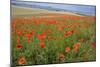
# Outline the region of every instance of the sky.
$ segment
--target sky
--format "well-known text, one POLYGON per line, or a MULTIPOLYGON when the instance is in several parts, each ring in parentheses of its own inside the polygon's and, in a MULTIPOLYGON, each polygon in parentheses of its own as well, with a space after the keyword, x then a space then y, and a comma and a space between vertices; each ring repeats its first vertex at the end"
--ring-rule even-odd
POLYGON ((97 6, 89 5, 79 5, 75 4, 77 5, 73 4, 69 4, 57 3, 53 3, 39 2, 34 2, 26 1, 28 2, 24 1, 26 2, 22 1, 11 1, 14 3, 23 4, 34 5, 44 7, 51 7, 56 9, 60 9, 64 10, 73 11, 84 13, 90 14, 91 15, 95 15, 96 7, 97 6))
POLYGON ((61 3, 66 3, 79 4, 92 5, 96 5, 96 0, 16 0, 19 1, 33 1, 44 2, 48 2, 61 3))

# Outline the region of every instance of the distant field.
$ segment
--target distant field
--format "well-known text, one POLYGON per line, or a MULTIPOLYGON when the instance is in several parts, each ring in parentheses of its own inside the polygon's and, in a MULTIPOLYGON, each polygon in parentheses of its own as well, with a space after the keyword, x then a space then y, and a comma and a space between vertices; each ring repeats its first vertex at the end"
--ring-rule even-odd
POLYGON ((96 59, 96 17, 94 16, 86 16, 75 14, 70 12, 66 12, 58 11, 60 12, 55 11, 51 11, 43 9, 39 9, 33 8, 35 9, 28 8, 24 8, 20 7, 12 6, 12 21, 11 23, 12 29, 11 33, 12 37, 12 57, 13 57, 12 61, 13 65, 23 65, 34 64, 34 65, 39 64, 43 64, 62 63, 74 62, 87 61, 95 61, 96 59))
POLYGON ((80 16, 82 15, 75 14, 70 12, 58 11, 52 11, 44 9, 34 8, 28 8, 15 6, 12 6, 12 15, 14 16, 18 15, 16 16, 21 15, 25 15, 23 16, 28 15, 29 16, 30 15, 34 15, 39 16, 44 15, 42 16, 48 15, 48 13, 57 15, 60 14, 58 15, 63 14, 68 14, 80 16))

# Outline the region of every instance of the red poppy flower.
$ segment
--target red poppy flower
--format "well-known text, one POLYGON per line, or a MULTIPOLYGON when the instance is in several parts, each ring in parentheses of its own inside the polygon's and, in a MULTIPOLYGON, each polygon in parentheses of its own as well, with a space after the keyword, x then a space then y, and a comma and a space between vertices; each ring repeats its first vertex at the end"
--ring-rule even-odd
POLYGON ((29 38, 33 35, 29 33, 30 34, 25 34, 26 37, 29 38))
POLYGON ((67 37, 73 34, 75 32, 72 30, 68 31, 65 31, 65 37, 67 37))
POLYGON ((28 38, 32 37, 33 33, 34 35, 35 30, 33 30, 29 33, 24 35, 28 38))
POLYGON ((70 52, 70 48, 68 47, 66 47, 65 50, 66 53, 69 53, 70 52))
POLYGON ((81 44, 82 43, 78 42, 72 46, 74 47, 73 48, 76 53, 77 53, 78 49, 81 44))
POLYGON ((21 30, 17 30, 17 34, 20 36, 24 35, 23 34, 23 31, 21 30))
POLYGON ((42 20, 39 19, 35 20, 36 25, 37 24, 40 24, 42 22, 40 21, 42 20))
POLYGON ((40 47, 43 48, 45 47, 44 42, 40 42, 40 47))
POLYGON ((18 42, 16 43, 20 43, 20 38, 18 37, 16 41, 18 42))
POLYGON ((92 44, 93 47, 96 47, 96 43, 94 41, 92 44))
POLYGON ((26 63, 25 57, 21 57, 20 59, 19 57, 18 64, 20 64, 21 65, 26 63))
POLYGON ((35 30, 32 30, 30 33, 32 36, 35 32, 35 30))
POLYGON ((18 44, 17 43, 16 48, 20 49, 18 48, 22 48, 22 44, 18 44))
POLYGON ((29 44, 33 41, 30 40, 28 40, 28 44, 29 44))
POLYGON ((77 45, 73 45, 74 52, 77 53, 78 51, 78 46, 77 45))
POLYGON ((64 59, 64 54, 61 53, 59 56, 59 58, 62 62, 64 59))
POLYGON ((57 25, 57 22, 54 20, 48 20, 48 23, 51 24, 57 25))
POLYGON ((81 44, 79 41, 76 45, 79 47, 81 44))
POLYGON ((43 34, 38 34, 37 37, 39 40, 42 40, 46 38, 46 34, 42 33, 43 34))

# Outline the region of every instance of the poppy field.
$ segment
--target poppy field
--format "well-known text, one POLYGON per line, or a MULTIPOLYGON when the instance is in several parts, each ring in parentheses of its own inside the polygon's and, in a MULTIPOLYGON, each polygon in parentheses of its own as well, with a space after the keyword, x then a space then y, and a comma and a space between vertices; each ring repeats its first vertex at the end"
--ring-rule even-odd
POLYGON ((11 33, 12 39, 11 37, 12 49, 12 61, 13 65, 32 65, 47 64, 51 64, 66 63, 73 62, 90 61, 95 61, 96 59, 96 17, 94 16, 76 15, 69 14, 55 13, 45 13, 41 14, 28 16, 22 16, 12 17, 11 22, 11 29, 12 27, 11 33))

